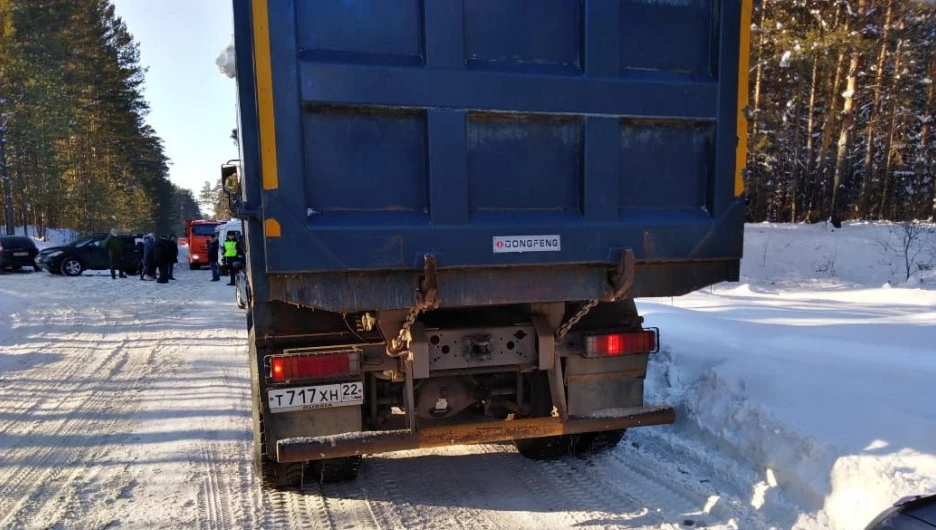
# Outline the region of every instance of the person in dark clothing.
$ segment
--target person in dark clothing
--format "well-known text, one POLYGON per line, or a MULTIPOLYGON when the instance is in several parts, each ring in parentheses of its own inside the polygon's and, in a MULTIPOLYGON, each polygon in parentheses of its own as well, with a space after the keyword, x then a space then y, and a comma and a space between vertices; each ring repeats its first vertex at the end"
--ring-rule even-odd
POLYGON ((141 273, 141 280, 154 280, 155 278, 156 266, 154 258, 154 253, 156 241, 154 233, 149 233, 143 237, 143 267, 141 273))
POLYGON ((144 261, 143 261, 145 253, 144 244, 142 238, 136 238, 134 242, 134 246, 136 253, 139 257, 138 268, 138 272, 141 280, 145 279, 144 278, 145 270, 144 261))
POLYGON ((172 255, 172 243, 167 237, 163 236, 159 240, 155 242, 153 256, 154 265, 158 267, 159 275, 156 283, 169 283, 169 266, 172 255))
POLYGON ((218 261, 219 251, 220 246, 217 232, 214 233, 208 244, 208 260, 212 275, 211 281, 220 281, 220 273, 218 261))
POLYGON ((112 229, 110 235, 102 242, 102 247, 108 252, 110 273, 113 279, 117 278, 117 272, 119 271, 119 278, 126 278, 123 268, 122 247, 123 244, 119 237, 116 229, 112 229))
POLYGON ((178 261, 178 252, 179 254, 177 238, 175 234, 171 234, 169 239, 171 246, 171 252, 169 257, 168 268, 168 280, 176 280, 174 277, 174 266, 178 261))

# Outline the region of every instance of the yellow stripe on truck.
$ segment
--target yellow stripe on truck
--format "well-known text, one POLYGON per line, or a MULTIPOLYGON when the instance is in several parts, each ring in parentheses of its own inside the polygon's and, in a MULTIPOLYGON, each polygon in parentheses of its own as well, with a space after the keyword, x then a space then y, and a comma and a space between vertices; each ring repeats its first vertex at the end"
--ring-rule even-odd
POLYGON ((265 237, 270 238, 277 238, 281 237, 281 226, 278 221, 272 218, 267 218, 264 222, 264 229, 265 237))
POLYGON ((262 180, 264 190, 274 190, 278 188, 278 177, 273 90, 271 60, 268 6, 268 0, 253 0, 253 20, 255 65, 260 141, 262 180))
POLYGON ((752 0, 741 0, 740 54, 739 59, 738 82, 737 140, 736 154, 735 197, 740 196, 745 190, 744 174, 746 167, 748 148, 748 124, 745 112, 749 103, 749 76, 751 45, 752 0))

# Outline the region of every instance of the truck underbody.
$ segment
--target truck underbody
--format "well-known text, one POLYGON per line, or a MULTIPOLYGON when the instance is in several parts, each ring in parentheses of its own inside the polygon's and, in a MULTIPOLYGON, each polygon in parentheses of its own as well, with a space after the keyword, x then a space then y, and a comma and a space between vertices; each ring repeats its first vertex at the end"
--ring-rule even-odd
POLYGON ((363 455, 450 445, 513 441, 520 454, 536 460, 599 452, 618 444, 627 428, 673 423, 676 413, 666 405, 645 405, 643 387, 649 356, 659 348, 659 331, 644 328, 633 299, 625 295, 632 280, 619 277, 607 300, 448 308, 433 308, 433 282, 425 279, 432 274, 422 275, 420 310, 364 311, 344 314, 279 302, 263 302, 261 311, 274 326, 258 336, 251 321, 250 349, 256 470, 267 487, 292 488, 309 481, 341 481, 355 478, 363 455))

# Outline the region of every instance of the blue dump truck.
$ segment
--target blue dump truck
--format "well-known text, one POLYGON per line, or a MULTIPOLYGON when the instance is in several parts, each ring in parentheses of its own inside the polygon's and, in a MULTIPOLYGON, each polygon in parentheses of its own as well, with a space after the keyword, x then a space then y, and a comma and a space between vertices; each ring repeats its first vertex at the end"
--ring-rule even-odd
POLYGON ((240 149, 234 204, 246 230, 249 346, 255 466, 266 488, 355 479, 364 455, 458 444, 513 442, 521 456, 543 459, 604 451, 618 443, 626 429, 674 422, 672 407, 644 402, 644 381, 649 359, 660 348, 660 330, 645 327, 633 299, 682 295, 715 283, 738 279, 743 233, 750 0, 233 0, 240 149))

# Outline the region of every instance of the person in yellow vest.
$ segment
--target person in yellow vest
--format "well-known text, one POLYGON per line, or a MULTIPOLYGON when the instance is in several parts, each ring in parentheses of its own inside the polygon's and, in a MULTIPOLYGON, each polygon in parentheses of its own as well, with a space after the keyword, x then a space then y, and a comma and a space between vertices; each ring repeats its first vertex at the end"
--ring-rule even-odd
POLYGON ((241 258, 243 254, 239 241, 234 233, 228 233, 226 240, 223 245, 224 250, 223 255, 224 261, 230 275, 230 282, 226 285, 235 286, 235 277, 237 269, 235 265, 241 258))

